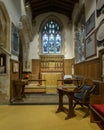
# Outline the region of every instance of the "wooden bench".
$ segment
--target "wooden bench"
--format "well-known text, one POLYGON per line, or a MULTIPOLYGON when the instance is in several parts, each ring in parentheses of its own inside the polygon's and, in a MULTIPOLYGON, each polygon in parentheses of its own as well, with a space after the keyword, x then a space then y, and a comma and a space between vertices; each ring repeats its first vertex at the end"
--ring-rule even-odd
POLYGON ((95 84, 97 88, 96 89, 95 94, 92 95, 90 103, 90 122, 93 123, 97 123, 101 128, 101 130, 104 130, 104 82, 98 81, 94 81, 94 85, 95 84))

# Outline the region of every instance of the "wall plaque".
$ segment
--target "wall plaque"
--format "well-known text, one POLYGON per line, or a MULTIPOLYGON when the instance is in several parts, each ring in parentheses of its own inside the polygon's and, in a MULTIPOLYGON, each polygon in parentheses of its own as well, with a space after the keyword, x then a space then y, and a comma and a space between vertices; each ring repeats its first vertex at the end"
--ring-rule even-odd
POLYGON ((86 48, 85 53, 86 59, 91 57, 95 55, 96 55, 96 48, 95 41, 96 43, 95 37, 95 33, 94 32, 86 39, 86 43, 85 50, 86 48))

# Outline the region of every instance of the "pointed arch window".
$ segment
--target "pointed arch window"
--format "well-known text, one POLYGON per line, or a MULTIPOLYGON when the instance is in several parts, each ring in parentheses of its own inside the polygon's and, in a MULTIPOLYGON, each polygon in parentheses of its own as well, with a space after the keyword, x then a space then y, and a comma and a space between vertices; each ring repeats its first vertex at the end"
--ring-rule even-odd
POLYGON ((49 20, 48 21, 43 27, 42 32, 42 53, 45 54, 60 54, 61 52, 62 39, 61 34, 61 28, 59 24, 55 21, 51 19, 49 20))

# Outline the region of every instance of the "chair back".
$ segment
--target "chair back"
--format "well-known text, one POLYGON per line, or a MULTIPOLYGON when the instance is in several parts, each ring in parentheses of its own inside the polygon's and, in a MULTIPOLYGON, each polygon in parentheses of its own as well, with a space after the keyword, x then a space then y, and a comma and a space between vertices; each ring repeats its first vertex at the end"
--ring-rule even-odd
POLYGON ((79 87, 80 91, 79 93, 75 93, 74 98, 75 98, 81 102, 81 101, 85 102, 85 103, 90 101, 90 97, 92 93, 93 94, 94 93, 95 85, 94 85, 92 80, 88 78, 87 78, 83 80, 83 84, 80 88, 79 87))
POLYGON ((74 103, 73 107, 74 109, 77 104, 78 104, 82 106, 83 108, 83 106, 87 106, 88 108, 88 109, 84 116, 82 117, 86 117, 87 116, 89 112, 89 108, 90 100, 92 98, 90 98, 93 93, 94 93, 95 85, 94 86, 92 80, 88 79, 85 79, 84 84, 84 85, 78 88, 76 88, 80 90, 80 92, 74 94, 74 103))
POLYGON ((74 95, 74 99, 75 98, 78 100, 85 102, 85 101, 89 101, 90 97, 90 91, 92 88, 93 87, 84 85, 80 91, 79 93, 75 93, 74 95))

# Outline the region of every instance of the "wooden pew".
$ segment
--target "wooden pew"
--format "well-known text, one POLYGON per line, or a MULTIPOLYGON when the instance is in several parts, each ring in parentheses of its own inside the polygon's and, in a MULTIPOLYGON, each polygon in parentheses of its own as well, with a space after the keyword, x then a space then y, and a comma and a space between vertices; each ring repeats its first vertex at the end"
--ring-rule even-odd
POLYGON ((104 102, 101 101, 104 100, 104 97, 103 99, 100 95, 98 98, 97 96, 97 103, 90 104, 91 111, 90 109, 90 111, 91 115, 90 116, 91 122, 99 122, 104 121, 104 114, 103 116, 100 112, 100 108, 102 108, 103 109, 103 113, 104 113, 104 102))
POLYGON ((95 86, 96 84, 96 89, 94 94, 92 96, 90 102, 90 119, 91 123, 95 123, 95 122, 102 128, 100 129, 104 129, 104 82, 98 81, 94 81, 95 86))

